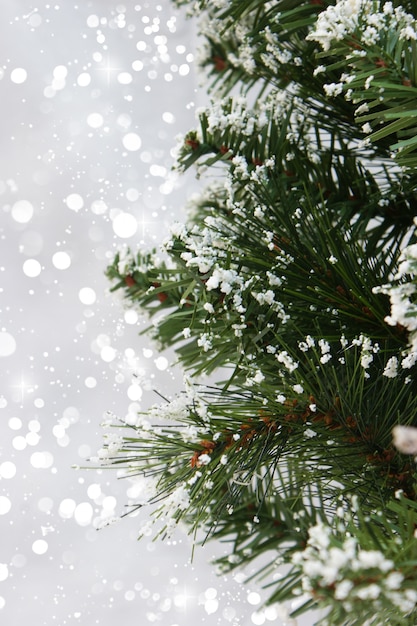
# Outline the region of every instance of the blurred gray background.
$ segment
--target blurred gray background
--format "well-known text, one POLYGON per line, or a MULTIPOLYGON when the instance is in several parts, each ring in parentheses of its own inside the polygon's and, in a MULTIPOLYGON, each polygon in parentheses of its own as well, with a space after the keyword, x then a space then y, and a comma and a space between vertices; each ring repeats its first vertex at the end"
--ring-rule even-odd
POLYGON ((183 207, 196 186, 191 175, 175 182, 170 170, 175 137, 193 127, 196 98, 205 98, 196 92, 194 26, 166 0, 132 1, 74 0, 0 0, 0 235, 0 624, 128 626, 158 624, 162 626, 282 624, 275 610, 261 611, 259 589, 254 585, 242 586, 242 575, 218 578, 209 560, 223 547, 211 545, 196 550, 192 564, 189 538, 180 532, 169 544, 137 539, 138 529, 147 512, 96 531, 97 520, 123 514, 129 483, 117 479, 116 473, 71 468, 86 465, 102 444, 102 416, 107 410, 122 416, 158 401, 152 389, 168 394, 181 390, 181 374, 169 365, 169 355, 160 355, 147 337, 137 337, 147 322, 125 308, 119 297, 109 295, 104 270, 118 247, 125 245, 153 247, 165 237, 171 221, 184 219, 183 207))

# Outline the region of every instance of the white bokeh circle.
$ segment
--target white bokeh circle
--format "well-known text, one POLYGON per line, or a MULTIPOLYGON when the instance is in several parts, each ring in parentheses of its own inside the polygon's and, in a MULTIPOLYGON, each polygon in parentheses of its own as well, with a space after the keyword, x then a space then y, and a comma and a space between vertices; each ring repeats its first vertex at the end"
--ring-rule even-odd
POLYGON ((9 333, 5 331, 0 331, 0 357, 6 357, 12 355, 16 350, 17 345, 14 337, 9 333))
POLYGON ((137 231, 138 225, 136 218, 130 213, 120 212, 114 217, 112 225, 114 233, 121 238, 129 238, 135 235, 137 231))

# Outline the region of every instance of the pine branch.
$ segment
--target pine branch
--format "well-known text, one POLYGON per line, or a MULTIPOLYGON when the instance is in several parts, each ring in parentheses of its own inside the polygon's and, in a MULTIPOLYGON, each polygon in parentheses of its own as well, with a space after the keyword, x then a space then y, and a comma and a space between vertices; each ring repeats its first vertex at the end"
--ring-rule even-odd
MULTIPOLYGON (((392 431, 401 424, 412 437, 417 421, 415 313, 417 298, 417 249, 414 244, 415 186, 415 87, 414 2, 387 4, 363 0, 353 15, 351 2, 323 3, 249 0, 199 1, 190 5, 205 18, 200 29, 206 40, 205 64, 218 94, 245 93, 217 100, 199 112, 198 127, 187 134, 179 151, 178 170, 196 167, 198 176, 207 172, 216 179, 196 201, 186 225, 175 224, 163 250, 169 259, 162 263, 154 253, 123 251, 106 271, 114 290, 122 289, 129 304, 157 318, 150 331, 162 346, 175 346, 179 360, 192 377, 184 393, 119 426, 122 436, 109 436, 100 454, 103 466, 123 469, 126 476, 149 482, 150 496, 129 502, 132 509, 150 504, 158 536, 168 536, 180 521, 185 521, 192 534, 203 527, 208 537, 230 543, 230 554, 219 562, 224 569, 260 562, 258 575, 267 584, 271 602, 291 600, 303 593, 296 615, 318 606, 328 611, 322 624, 371 625, 390 623, 405 626, 415 622, 417 601, 416 552, 417 478, 412 439, 404 449, 393 446, 392 431), (197 376, 214 373, 227 379, 210 388, 193 384, 197 376), (273 579, 278 564, 287 567, 280 581, 273 579)), ((148 533, 150 521, 139 533, 148 533)))

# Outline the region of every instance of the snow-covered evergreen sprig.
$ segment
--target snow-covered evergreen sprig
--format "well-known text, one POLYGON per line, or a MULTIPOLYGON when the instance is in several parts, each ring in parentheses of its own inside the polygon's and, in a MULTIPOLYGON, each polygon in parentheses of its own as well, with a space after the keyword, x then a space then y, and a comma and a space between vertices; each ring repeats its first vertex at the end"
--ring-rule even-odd
POLYGON ((231 552, 218 562, 223 571, 260 562, 260 577, 267 578, 270 601, 288 603, 292 617, 318 606, 325 612, 324 624, 411 626, 416 621, 417 503, 416 441, 417 411, 415 294, 417 269, 413 220, 417 214, 416 185, 415 93, 417 69, 414 2, 397 3, 352 0, 295 3, 291 0, 177 0, 199 18, 204 51, 202 63, 212 86, 212 103, 198 111, 195 127, 185 135, 177 151, 177 170, 193 168, 208 185, 193 201, 187 221, 173 224, 160 253, 122 249, 106 271, 114 290, 123 290, 126 301, 151 317, 150 332, 162 347, 173 346, 188 376, 184 392, 116 426, 116 436, 107 437, 99 455, 104 466, 122 469, 128 477, 153 477, 148 490, 129 488, 129 510, 150 505, 153 519, 138 530, 141 535, 172 533, 181 521, 194 533, 203 530, 208 537, 229 542, 231 552), (203 373, 223 378, 211 386, 198 384, 203 373))

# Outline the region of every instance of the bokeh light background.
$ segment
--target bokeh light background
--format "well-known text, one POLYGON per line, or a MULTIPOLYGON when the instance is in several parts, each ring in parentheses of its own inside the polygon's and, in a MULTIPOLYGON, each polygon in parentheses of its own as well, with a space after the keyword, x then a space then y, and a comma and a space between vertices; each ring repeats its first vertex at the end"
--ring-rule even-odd
POLYGON ((0 623, 5 626, 30 625, 141 626, 154 623, 163 626, 281 624, 274 609, 259 610, 260 595, 255 585, 242 586, 242 575, 218 578, 209 560, 222 547, 211 545, 197 550, 191 563, 191 543, 181 532, 168 543, 156 543, 147 538, 137 541, 138 528, 147 511, 97 531, 96 523, 123 514, 129 483, 117 480, 116 473, 81 469, 102 445, 102 417, 108 410, 124 417, 128 410, 142 409, 157 401, 153 388, 169 395, 181 388, 181 375, 170 366, 170 355, 160 355, 147 337, 137 337, 147 322, 125 308, 119 297, 109 294, 104 268, 121 245, 154 247, 167 235, 170 222, 184 218, 183 206, 195 187, 192 176, 176 180, 171 172, 176 136, 193 127, 198 94, 193 63, 196 41, 194 26, 166 0, 132 1, 95 0, 57 1, 1 0, 0 13, 0 368, 0 623))

